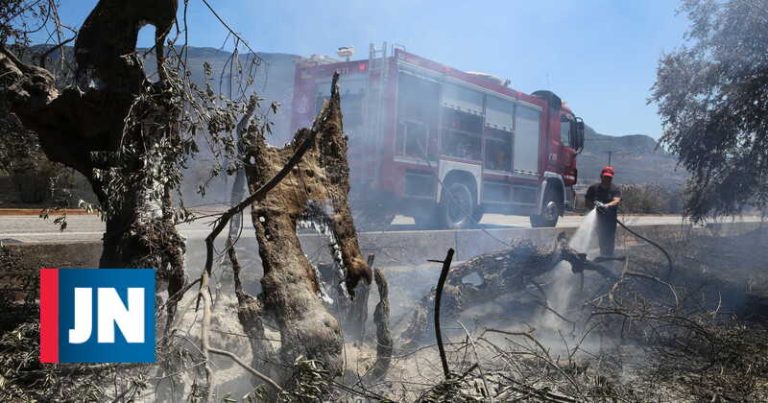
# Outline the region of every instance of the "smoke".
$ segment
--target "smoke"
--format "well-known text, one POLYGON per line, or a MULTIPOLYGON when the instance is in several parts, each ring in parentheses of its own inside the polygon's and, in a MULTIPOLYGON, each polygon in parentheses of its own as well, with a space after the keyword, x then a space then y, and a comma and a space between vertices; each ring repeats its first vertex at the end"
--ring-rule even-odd
POLYGON ((571 304, 571 298, 578 282, 574 278, 574 274, 569 263, 562 261, 554 268, 551 278, 551 282, 547 288, 547 292, 549 299, 547 302, 550 309, 547 309, 539 321, 539 327, 549 330, 557 331, 564 324, 564 320, 555 313, 566 316, 571 304))

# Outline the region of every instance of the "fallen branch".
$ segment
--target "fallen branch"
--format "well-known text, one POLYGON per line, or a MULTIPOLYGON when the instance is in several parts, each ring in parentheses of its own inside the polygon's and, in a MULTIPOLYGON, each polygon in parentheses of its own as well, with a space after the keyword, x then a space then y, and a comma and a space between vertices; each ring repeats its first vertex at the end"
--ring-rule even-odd
POLYGON ((678 310, 680 308, 680 304, 678 295, 673 285, 655 276, 647 274, 635 272, 629 272, 624 273, 625 276, 630 276, 647 279, 653 281, 657 282, 667 287, 670 291, 675 301, 675 310, 678 310))
POLYGON ((454 253, 454 249, 450 248, 448 251, 445 260, 442 261, 442 267, 436 290, 434 313, 434 323, 436 338, 444 375, 447 380, 451 376, 443 343, 440 324, 440 305, 442 293, 454 253))
MULTIPOLYGON (((459 264, 452 268, 453 275, 446 282, 442 297, 442 318, 457 319, 461 312, 471 307, 494 301, 498 298, 517 292, 527 292, 528 283, 537 287, 536 278, 550 272, 558 267, 558 263, 565 261, 571 264, 572 271, 577 274, 587 270, 596 272, 610 280, 618 277, 608 268, 595 263, 568 247, 568 239, 562 232, 554 249, 548 250, 539 249, 529 242, 521 242, 509 249, 477 256, 459 264), (472 276, 478 276, 479 282, 464 282, 463 279, 472 276)), ((432 336, 428 318, 433 315, 434 308, 432 290, 424 296, 416 307, 407 328, 402 334, 406 347, 415 347, 432 336)), ((556 316, 573 325, 574 321, 566 318, 558 312, 553 312, 556 316)), ((554 311, 549 304, 535 301, 547 310, 554 311)))
POLYGON ((669 279, 672 274, 674 269, 673 265, 673 261, 669 253, 662 246, 655 242, 643 236, 631 229, 620 220, 616 219, 617 223, 628 232, 633 235, 645 241, 658 249, 663 253, 667 260, 668 264, 668 270, 665 277, 669 279))
POLYGON ((208 350, 211 353, 226 356, 233 360, 246 370, 275 389, 278 393, 284 390, 273 380, 269 377, 243 362, 241 359, 234 354, 228 351, 218 349, 209 347, 208 350))

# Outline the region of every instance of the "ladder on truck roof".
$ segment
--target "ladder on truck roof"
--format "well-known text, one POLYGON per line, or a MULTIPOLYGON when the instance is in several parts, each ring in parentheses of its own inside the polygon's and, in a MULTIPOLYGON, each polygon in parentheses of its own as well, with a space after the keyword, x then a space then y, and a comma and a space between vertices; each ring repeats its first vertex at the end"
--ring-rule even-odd
MULTIPOLYGON (((388 47, 387 42, 383 42, 381 48, 378 50, 372 42, 369 47, 368 70, 368 76, 366 83, 365 96, 367 100, 366 105, 365 117, 367 143, 375 146, 377 151, 379 151, 384 142, 385 111, 385 98, 386 86, 389 70, 387 61, 388 55, 388 47)), ((379 177, 380 163, 375 163, 373 169, 372 178, 366 178, 368 183, 373 183, 377 182, 379 177)))

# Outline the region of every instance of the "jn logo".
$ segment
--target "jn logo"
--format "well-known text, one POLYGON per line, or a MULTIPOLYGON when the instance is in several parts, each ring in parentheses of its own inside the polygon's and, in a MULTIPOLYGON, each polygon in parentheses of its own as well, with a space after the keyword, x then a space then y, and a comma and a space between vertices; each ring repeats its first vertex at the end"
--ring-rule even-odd
POLYGON ((155 273, 154 269, 41 269, 40 314, 41 318, 40 335, 41 362, 48 363, 151 363, 155 361, 154 314, 155 273))

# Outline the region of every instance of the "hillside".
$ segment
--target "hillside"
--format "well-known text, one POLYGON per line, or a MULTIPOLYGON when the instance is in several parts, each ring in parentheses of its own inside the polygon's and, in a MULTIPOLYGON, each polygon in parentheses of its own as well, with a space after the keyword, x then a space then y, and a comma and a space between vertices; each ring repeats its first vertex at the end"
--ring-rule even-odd
POLYGON ((616 182, 622 184, 643 184, 652 183, 667 187, 681 187, 685 182, 688 175, 682 167, 678 167, 676 157, 661 148, 657 148, 656 140, 648 136, 639 134, 620 136, 611 136, 598 133, 588 126, 585 135, 585 146, 583 152, 578 156, 579 184, 588 184, 597 181, 602 167, 608 164, 609 152, 611 152, 611 164, 616 168, 616 182))
MULTIPOLYGON (((296 55, 281 53, 270 53, 258 52, 255 59, 251 53, 240 55, 240 62, 245 72, 251 70, 253 74, 253 84, 248 88, 250 93, 254 92, 263 99, 261 111, 266 114, 272 102, 278 102, 280 106, 277 115, 270 115, 270 119, 273 123, 273 131, 270 140, 273 144, 281 144, 290 139, 290 120, 295 70, 296 62, 302 58, 296 55)), ((192 81, 200 85, 204 83, 205 78, 203 65, 207 62, 210 66, 212 71, 212 85, 215 91, 227 94, 231 91, 228 83, 232 82, 231 92, 237 96, 238 90, 237 77, 230 81, 230 72, 236 73, 237 69, 231 69, 230 59, 232 55, 230 52, 212 48, 189 47, 187 56, 192 81)), ((153 56, 149 56, 145 62, 145 67, 150 73, 155 64, 153 56)))

